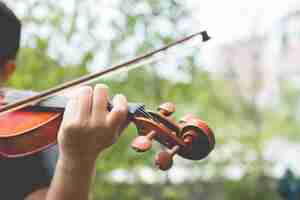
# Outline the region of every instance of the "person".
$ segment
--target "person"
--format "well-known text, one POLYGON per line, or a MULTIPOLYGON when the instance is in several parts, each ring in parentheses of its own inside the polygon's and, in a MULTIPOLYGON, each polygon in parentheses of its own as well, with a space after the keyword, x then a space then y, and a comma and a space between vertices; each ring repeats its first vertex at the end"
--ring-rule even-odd
POLYGON ((282 178, 279 179, 277 187, 278 194, 285 200, 298 200, 300 196, 300 179, 297 177, 295 175, 291 169, 289 167, 285 172, 282 178))
MULTIPOLYGON (((98 84, 93 88, 86 86, 80 87, 70 100, 65 110, 62 123, 58 133, 58 145, 46 151, 30 156, 12 159, 0 158, 0 199, 7 200, 19 200, 23 199, 28 200, 87 200, 92 179, 95 169, 96 158, 107 148, 111 146, 117 139, 126 123, 128 108, 126 99, 122 94, 116 95, 113 99, 113 108, 110 113, 106 110, 109 97, 107 85, 98 84)), ((15 61, 19 47, 20 42, 21 24, 16 16, 4 3, 0 1, 0 82, 3 88, 4 84, 12 74, 17 66, 15 61)))

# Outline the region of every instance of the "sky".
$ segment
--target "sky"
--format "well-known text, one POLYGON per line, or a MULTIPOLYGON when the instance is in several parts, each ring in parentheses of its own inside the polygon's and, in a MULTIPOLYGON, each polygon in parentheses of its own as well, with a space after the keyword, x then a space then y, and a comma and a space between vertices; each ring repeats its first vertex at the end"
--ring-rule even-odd
POLYGON ((229 0, 225 1, 213 0, 206 1, 202 0, 186 0, 187 4, 193 9, 193 15, 203 27, 207 28, 215 39, 213 40, 220 42, 232 41, 245 36, 253 31, 254 23, 260 24, 257 31, 261 33, 270 30, 281 16, 285 15, 287 11, 293 10, 296 6, 300 6, 300 2, 296 0, 279 0, 275 1, 269 0, 229 0))
POLYGON ((228 43, 245 38, 250 34, 255 33, 263 34, 272 31, 278 22, 278 20, 288 12, 293 11, 295 7, 300 8, 300 1, 294 0, 229 0, 225 1, 215 0, 185 0, 189 6, 193 11, 192 14, 199 24, 196 28, 200 27, 207 30, 212 37, 212 39, 202 52, 204 53, 204 62, 208 65, 212 64, 215 56, 216 48, 225 43, 228 43))

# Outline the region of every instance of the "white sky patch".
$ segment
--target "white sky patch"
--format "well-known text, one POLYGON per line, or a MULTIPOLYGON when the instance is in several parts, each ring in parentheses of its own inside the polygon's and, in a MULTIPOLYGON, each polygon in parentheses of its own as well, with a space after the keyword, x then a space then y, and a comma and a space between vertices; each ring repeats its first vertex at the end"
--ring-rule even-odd
POLYGON ((245 0, 241 1, 237 0, 230 0, 226 1, 212 0, 208 1, 204 0, 187 0, 186 2, 193 11, 192 14, 198 23, 199 24, 193 27, 196 31, 200 27, 207 30, 212 37, 212 39, 203 52, 203 62, 210 66, 214 63, 215 52, 218 47, 223 44, 244 38, 254 33, 258 33, 262 34, 268 32, 275 27, 278 20, 288 12, 300 7, 300 2, 296 0, 279 0, 275 1, 269 0, 245 0))
POLYGON ((259 24, 258 32, 263 32, 271 28, 278 18, 284 15, 288 11, 293 9, 296 5, 300 6, 297 0, 280 0, 276 1, 268 0, 247 0, 242 1, 236 0, 223 1, 215 0, 206 1, 202 0, 187 0, 187 4, 193 9, 192 15, 198 20, 200 25, 208 29, 217 42, 231 41, 246 36, 253 28, 255 23, 259 24))
POLYGON ((300 175, 300 161, 299 157, 300 151, 300 144, 288 141, 286 138, 280 137, 278 137, 273 139, 266 144, 266 147, 264 153, 264 157, 266 160, 274 162, 273 170, 272 171, 272 175, 276 177, 281 177, 284 173, 287 168, 289 168, 293 170, 297 175, 300 175))

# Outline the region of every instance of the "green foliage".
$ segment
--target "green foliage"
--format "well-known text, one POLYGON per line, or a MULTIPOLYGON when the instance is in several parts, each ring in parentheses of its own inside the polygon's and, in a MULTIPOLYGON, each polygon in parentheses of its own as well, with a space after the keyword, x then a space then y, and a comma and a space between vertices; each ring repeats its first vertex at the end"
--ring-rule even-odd
MULTIPOLYGON (((212 178, 213 183, 202 181, 173 185, 168 182, 153 185, 142 183, 114 183, 106 180, 105 175, 109 174, 112 170, 121 168, 130 171, 134 171, 135 167, 145 166, 152 166, 152 160, 154 153, 159 147, 145 154, 137 154, 130 149, 130 143, 136 134, 135 126, 131 126, 125 131, 118 143, 101 155, 97 167, 97 175, 93 189, 93 199, 171 200, 188 199, 251 199, 276 199, 275 182, 266 177, 271 164, 263 159, 262 150, 266 142, 278 135, 287 135, 292 139, 300 139, 296 132, 300 129, 296 112, 299 90, 288 82, 281 83, 281 92, 276 108, 261 109, 255 104, 239 94, 234 80, 216 77, 196 64, 195 59, 200 53, 195 52, 176 70, 189 78, 188 82, 176 82, 159 75, 159 69, 148 66, 115 76, 110 79, 101 79, 97 81, 109 84, 111 94, 124 93, 131 102, 142 102, 149 108, 155 110, 158 105, 164 101, 176 102, 177 110, 174 117, 179 118, 187 113, 193 113, 209 123, 215 132, 217 144, 212 157, 202 162, 190 162, 186 165, 196 167, 203 171, 214 171, 212 178), (223 171, 232 164, 239 164, 245 171, 244 177, 237 181, 229 181, 224 175, 223 171), (238 149, 226 154, 222 151, 234 148, 238 149), (251 153, 252 159, 248 159, 251 153)), ((106 19, 105 14, 98 13, 101 17, 92 15, 91 7, 86 6, 84 2, 73 0, 74 9, 67 12, 63 6, 56 1, 49 1, 43 0, 34 3, 15 1, 16 5, 23 4, 29 11, 23 16, 24 28, 31 28, 32 24, 38 27, 46 26, 51 29, 50 34, 32 34, 27 36, 18 58, 18 69, 8 84, 11 87, 41 91, 90 72, 89 64, 97 57, 98 52, 107 52, 103 55, 108 61, 100 64, 116 63, 129 56, 145 52, 164 43, 168 43, 179 35, 184 35, 189 31, 184 25, 190 20, 189 11, 181 1, 164 1, 152 0, 138 1, 134 0, 124 1, 113 1, 111 11, 118 15, 118 19, 112 19, 107 23, 102 21, 106 19), (82 50, 82 54, 78 56, 77 62, 70 64, 64 61, 69 55, 65 53, 60 44, 53 42, 58 37, 72 48, 82 50), (101 21, 102 30, 111 29, 110 40, 105 39, 96 31, 101 21), (133 51, 122 50, 122 45, 127 42, 134 40, 133 51), (164 26, 154 24, 162 21, 171 28, 171 32, 166 31, 164 26), (41 17, 33 14, 42 7, 46 10, 41 17), (80 45, 75 47, 70 44, 78 38, 80 45), (89 48, 83 45, 91 41, 89 48), (50 53, 54 48, 56 57, 50 53), (137 10, 140 7, 144 9, 137 10)), ((91 5, 97 5, 101 1, 92 0, 91 5)))
POLYGON ((86 67, 82 66, 68 66, 60 67, 59 64, 52 59, 47 56, 41 49, 23 48, 20 52, 17 65, 17 70, 14 75, 10 80, 9 85, 16 88, 23 89, 29 89, 38 91, 47 89, 65 81, 70 80, 83 75, 87 73, 86 67))
POLYGON ((224 183, 225 195, 225 199, 231 200, 234 199, 243 199, 247 200, 256 199, 274 199, 272 200, 280 199, 276 191, 276 184, 270 180, 266 177, 265 177, 246 176, 248 177, 245 177, 239 181, 228 181, 224 183))

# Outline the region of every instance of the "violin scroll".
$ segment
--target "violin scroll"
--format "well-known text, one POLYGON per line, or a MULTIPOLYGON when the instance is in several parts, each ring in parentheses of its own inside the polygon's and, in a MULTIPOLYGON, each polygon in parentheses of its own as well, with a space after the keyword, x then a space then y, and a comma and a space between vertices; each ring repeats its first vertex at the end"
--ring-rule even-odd
POLYGON ((131 145, 132 148, 138 152, 144 152, 150 150, 152 146, 152 141, 155 140, 167 148, 155 156, 155 165, 162 170, 167 170, 171 168, 173 163, 173 157, 177 154, 184 158, 192 160, 200 160, 204 158, 213 150, 215 143, 215 138, 213 132, 205 122, 198 118, 197 118, 190 114, 186 115, 177 123, 171 116, 175 111, 175 105, 169 102, 160 105, 157 112, 148 111, 146 117, 138 114, 132 120, 137 127, 139 136, 134 139, 131 145))

